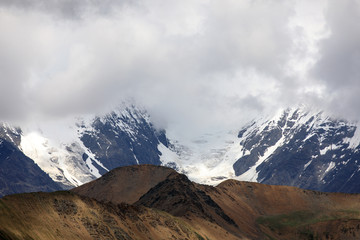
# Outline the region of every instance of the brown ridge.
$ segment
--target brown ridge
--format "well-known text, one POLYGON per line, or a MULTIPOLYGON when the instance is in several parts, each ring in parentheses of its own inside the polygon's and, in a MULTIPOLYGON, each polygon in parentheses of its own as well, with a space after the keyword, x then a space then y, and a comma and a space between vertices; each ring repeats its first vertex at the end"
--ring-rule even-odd
POLYGON ((68 192, 23 194, 8 196, 0 200, 0 239, 151 239, 313 239, 360 239, 360 194, 325 193, 300 189, 295 187, 267 185, 233 180, 227 180, 215 187, 193 183, 184 175, 177 173, 171 169, 157 166, 145 165, 120 168, 110 172, 97 180, 68 192), (122 202, 133 204, 119 204, 122 202))
POLYGON ((115 169, 107 173, 100 178, 76 188, 72 189, 71 191, 77 194, 93 198, 99 201, 108 201, 116 204, 123 203, 133 204, 144 194, 160 182, 164 181, 171 173, 177 173, 173 169, 161 166, 147 165, 135 165, 133 166, 126 166, 115 169))

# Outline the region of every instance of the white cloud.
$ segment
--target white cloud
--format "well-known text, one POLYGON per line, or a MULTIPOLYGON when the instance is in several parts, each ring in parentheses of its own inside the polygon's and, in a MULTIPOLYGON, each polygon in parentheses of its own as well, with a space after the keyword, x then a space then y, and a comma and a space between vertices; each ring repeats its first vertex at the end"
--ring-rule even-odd
POLYGON ((348 16, 344 16, 345 8, 331 7, 324 19, 323 10, 327 2, 319 1, 314 5, 312 1, 264 1, 260 0, 226 1, 201 0, 171 1, 149 0, 137 1, 4 1, 0 2, 0 30, 3 36, 0 40, 0 72, 2 79, 0 83, 0 110, 3 119, 24 118, 33 115, 56 117, 99 111, 130 96, 148 107, 162 124, 174 124, 189 131, 228 124, 234 126, 261 112, 271 110, 280 106, 294 104, 305 101, 321 103, 325 98, 327 89, 334 91, 333 98, 349 89, 356 89, 358 75, 356 48, 358 43, 357 12, 355 7, 348 16), (355 51, 354 58, 349 65, 337 63, 340 52, 345 58, 355 51), (349 88, 343 88, 334 77, 337 73, 345 78, 349 88), (332 34, 327 36, 326 26, 331 30, 332 34), (354 31, 346 30, 345 26, 350 26, 354 31), (346 38, 351 34, 353 41, 346 38))
POLYGON ((312 71, 313 76, 318 78, 321 81, 325 88, 324 96, 325 100, 324 105, 335 112, 345 116, 349 116, 360 120, 360 112, 358 106, 360 99, 360 34, 360 1, 356 0, 346 0, 344 1, 329 1, 326 13, 326 22, 330 33, 329 37, 322 40, 319 44, 319 48, 320 58, 312 71))

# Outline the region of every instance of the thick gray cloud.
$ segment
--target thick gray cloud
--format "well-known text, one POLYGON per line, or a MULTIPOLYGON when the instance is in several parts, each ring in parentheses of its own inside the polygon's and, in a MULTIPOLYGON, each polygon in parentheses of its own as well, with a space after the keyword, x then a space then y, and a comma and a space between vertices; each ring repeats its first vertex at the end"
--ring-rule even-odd
POLYGON ((129 0, 0 0, 0 6, 8 8, 16 8, 27 11, 40 11, 48 13, 55 17, 66 18, 74 20, 84 18, 88 13, 102 14, 106 15, 112 12, 113 7, 120 7, 129 4, 133 1, 129 0))
POLYGON ((356 0, 346 0, 344 1, 330 1, 326 13, 327 26, 330 32, 330 36, 319 43, 320 59, 314 67, 313 72, 314 76, 320 79, 326 87, 326 91, 324 97, 329 108, 335 111, 351 117, 360 118, 360 110, 358 106, 360 102, 360 20, 360 1, 356 0))
MULTIPOLYGON (((321 60, 316 64, 318 40, 323 27, 322 12, 324 1, 314 4, 310 1, 251 0, 239 1, 195 1, 191 0, 177 1, 144 0, 140 1, 4 1, 0 1, 0 29, 2 36, 0 40, 0 69, 1 81, 0 112, 3 119, 24 119, 35 116, 57 117, 102 111, 126 98, 133 98, 150 109, 160 125, 172 124, 191 132, 196 129, 216 127, 222 125, 238 126, 258 113, 310 99, 321 101, 325 89, 336 88, 337 81, 333 81, 325 75, 331 56, 329 42, 342 40, 334 34, 337 30, 332 26, 344 21, 341 16, 328 14, 326 20, 333 33, 328 39, 320 42, 321 60), (315 74, 308 74, 308 70, 314 66, 315 74), (313 80, 315 76, 326 81, 313 80)), ((353 80, 349 85, 357 85, 353 80)), ((351 75, 357 74, 355 69, 351 75)))

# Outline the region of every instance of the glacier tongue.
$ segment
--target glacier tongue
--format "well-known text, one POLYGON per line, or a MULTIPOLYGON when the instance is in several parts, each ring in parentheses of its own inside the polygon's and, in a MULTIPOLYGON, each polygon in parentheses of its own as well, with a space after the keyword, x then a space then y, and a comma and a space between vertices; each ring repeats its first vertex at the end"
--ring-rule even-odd
POLYGON ((360 159, 359 145, 360 139, 360 131, 357 123, 331 117, 322 111, 302 107, 279 110, 273 117, 263 116, 244 127, 236 133, 232 132, 220 132, 204 135, 193 141, 175 141, 170 139, 176 139, 176 135, 169 133, 170 141, 169 147, 159 145, 159 151, 163 153, 161 160, 164 165, 175 166, 186 174, 194 181, 207 184, 216 184, 225 179, 230 178, 247 181, 254 181, 272 184, 290 185, 324 191, 344 191, 349 192, 360 191, 360 187, 357 187, 356 181, 360 179, 360 174, 357 174, 360 164, 357 159, 360 159))
POLYGON ((232 166, 235 160, 239 158, 243 154, 239 146, 239 140, 237 136, 237 132, 221 131, 217 131, 217 132, 205 134, 195 139, 180 142, 170 140, 169 148, 161 144, 158 147, 161 154, 161 160, 164 166, 174 166, 178 170, 184 173, 193 181, 201 183, 214 185, 219 183, 225 179, 233 178, 235 177, 234 170, 232 166))
POLYGON ((87 167, 83 161, 81 161, 83 152, 82 148, 74 142, 69 145, 62 144, 58 145, 37 132, 25 133, 21 138, 21 142, 20 146, 25 155, 26 155, 32 159, 54 180, 70 187, 74 186, 78 186, 86 182, 93 180, 96 176, 90 173, 87 167))

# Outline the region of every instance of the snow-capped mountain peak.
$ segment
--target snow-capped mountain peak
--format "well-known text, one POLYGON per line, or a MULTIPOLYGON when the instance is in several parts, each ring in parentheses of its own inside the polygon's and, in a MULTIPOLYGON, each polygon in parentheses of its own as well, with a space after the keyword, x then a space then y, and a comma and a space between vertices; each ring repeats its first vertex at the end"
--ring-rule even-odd
POLYGON ((165 138, 164 133, 154 128, 151 122, 150 117, 146 111, 132 104, 123 104, 106 114, 98 116, 92 115, 84 115, 71 120, 68 120, 62 124, 57 121, 53 122, 47 122, 46 125, 33 127, 21 133, 21 143, 19 140, 19 145, 20 149, 47 173, 54 181, 59 182, 65 186, 69 187, 78 186, 99 177, 103 174, 116 167, 135 164, 151 163, 157 165, 161 164, 159 157, 160 153, 157 148, 158 144, 165 138))
POLYGON ((302 108, 295 109, 287 109, 268 121, 254 122, 250 127, 246 127, 239 133, 240 141, 240 147, 244 153, 242 157, 234 163, 234 168, 237 178, 243 180, 254 181, 272 184, 283 184, 329 191, 333 191, 339 189, 341 191, 351 191, 354 187, 350 182, 354 181, 344 177, 344 175, 353 175, 349 173, 359 169, 357 162, 359 145, 358 123, 334 118, 321 111, 312 111, 302 108), (340 183, 344 186, 334 185, 334 182, 340 183), (349 180, 346 185, 344 185, 349 180))
POLYGON ((12 127, 8 124, 3 124, 0 128, 0 140, 11 144, 30 158, 62 188, 70 188, 90 181, 119 166, 143 164, 165 165, 187 174, 190 179, 196 182, 215 185, 226 179, 234 179, 274 184, 289 185, 325 191, 340 191, 351 192, 360 191, 357 183, 360 179, 360 151, 360 132, 358 123, 335 118, 323 112, 304 107, 283 109, 279 111, 271 117, 259 117, 237 131, 214 131, 186 141, 180 141, 170 129, 163 130, 155 128, 148 113, 143 109, 131 104, 125 104, 103 115, 88 115, 69 120, 64 124, 58 121, 50 124, 21 129, 12 127))

